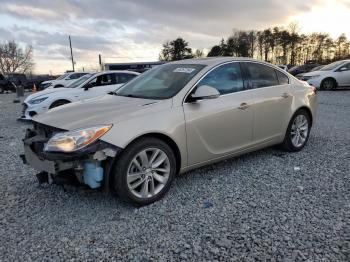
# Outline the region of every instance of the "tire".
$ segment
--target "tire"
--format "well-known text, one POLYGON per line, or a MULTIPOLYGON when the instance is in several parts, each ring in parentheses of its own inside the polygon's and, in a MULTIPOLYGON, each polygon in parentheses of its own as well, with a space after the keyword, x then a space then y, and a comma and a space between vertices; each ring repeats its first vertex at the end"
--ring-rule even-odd
POLYGON ((173 151, 169 145, 160 139, 149 137, 138 140, 127 147, 117 161, 112 171, 112 179, 113 187, 119 197, 126 201, 138 206, 142 206, 150 204, 162 198, 167 193, 176 174, 177 166, 176 159, 173 151))
POLYGON ((321 84, 321 90, 334 90, 336 88, 337 84, 335 80, 331 78, 327 78, 323 80, 321 84))
POLYGON ((282 143, 282 148, 287 151, 292 152, 300 151, 306 144, 309 138, 311 127, 311 119, 309 113, 302 109, 300 109, 293 115, 292 119, 291 119, 286 132, 284 140, 282 143), (305 131, 305 127, 307 128, 305 131))
POLYGON ((50 105, 49 109, 50 109, 60 106, 70 103, 70 101, 66 100, 58 100, 54 102, 50 105))

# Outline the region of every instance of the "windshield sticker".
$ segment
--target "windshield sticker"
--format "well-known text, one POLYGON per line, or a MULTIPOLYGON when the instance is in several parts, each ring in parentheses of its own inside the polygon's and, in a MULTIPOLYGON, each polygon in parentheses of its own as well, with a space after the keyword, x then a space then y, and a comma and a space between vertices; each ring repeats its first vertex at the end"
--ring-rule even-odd
POLYGON ((193 68, 176 68, 173 72, 185 73, 189 74, 193 72, 194 71, 196 70, 193 68))

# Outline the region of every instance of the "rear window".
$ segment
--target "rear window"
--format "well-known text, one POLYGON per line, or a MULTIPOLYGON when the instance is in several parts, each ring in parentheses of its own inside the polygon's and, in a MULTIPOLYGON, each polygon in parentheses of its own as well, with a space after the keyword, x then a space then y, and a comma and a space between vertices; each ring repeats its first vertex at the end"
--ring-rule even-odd
POLYGON ((275 70, 278 78, 279 84, 282 85, 289 84, 289 78, 283 73, 277 70, 275 70))
POLYGON ((279 82, 275 71, 276 70, 271 67, 256 63, 246 63, 246 67, 249 74, 252 85, 252 88, 259 88, 279 85, 279 82))

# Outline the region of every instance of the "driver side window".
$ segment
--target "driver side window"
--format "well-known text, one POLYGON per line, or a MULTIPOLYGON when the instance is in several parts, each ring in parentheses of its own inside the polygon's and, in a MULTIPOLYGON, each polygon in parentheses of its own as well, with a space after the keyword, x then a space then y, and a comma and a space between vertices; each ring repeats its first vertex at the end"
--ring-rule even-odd
POLYGON ((110 85, 115 84, 115 79, 114 74, 106 74, 98 76, 91 80, 88 84, 90 87, 94 87, 110 85))
POLYGON ((346 68, 346 70, 350 70, 350 63, 348 63, 340 67, 342 68, 346 68))
POLYGON ((218 67, 212 71, 207 75, 199 82, 197 86, 207 85, 217 89, 221 95, 242 91, 244 87, 241 70, 239 63, 229 63, 218 67))

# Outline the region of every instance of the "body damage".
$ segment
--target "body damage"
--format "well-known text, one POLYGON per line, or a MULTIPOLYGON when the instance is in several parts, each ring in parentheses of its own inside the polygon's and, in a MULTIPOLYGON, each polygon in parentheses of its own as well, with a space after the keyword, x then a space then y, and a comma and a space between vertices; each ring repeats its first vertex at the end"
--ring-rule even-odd
POLYGON ((241 91, 219 96, 214 99, 206 99, 193 102, 186 99, 201 80, 208 73, 216 66, 220 66, 224 63, 236 63, 243 60, 238 60, 213 58, 212 60, 190 60, 190 65, 207 62, 206 67, 195 76, 172 97, 162 99, 140 98, 115 94, 107 95, 80 101, 49 110, 47 113, 34 117, 34 130, 29 131, 24 141, 26 156, 31 165, 38 169, 56 176, 73 171, 80 182, 97 188, 101 179, 104 186, 109 184, 111 169, 115 168, 114 173, 119 171, 113 164, 131 148, 146 136, 159 139, 169 145, 176 156, 176 166, 177 172, 182 172, 231 157, 272 145, 278 144, 284 141, 288 125, 296 112, 302 107, 309 115, 311 120, 315 118, 316 102, 315 91, 309 85, 289 76, 289 83, 255 89, 246 87, 241 91), (78 129, 90 128, 99 125, 107 125, 111 127, 94 142, 83 148, 71 153, 44 152, 43 148, 54 135, 63 131, 74 132, 78 129), (90 175, 94 178, 91 184, 87 179, 90 175), (246 103, 247 107, 241 108, 242 104, 246 103), (43 127, 45 135, 40 131, 43 127))

